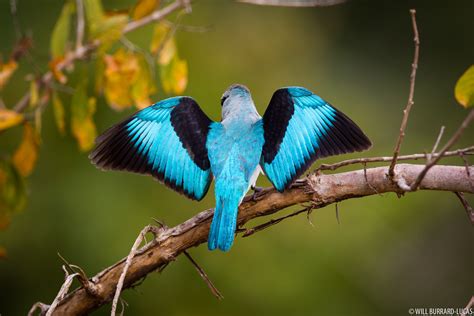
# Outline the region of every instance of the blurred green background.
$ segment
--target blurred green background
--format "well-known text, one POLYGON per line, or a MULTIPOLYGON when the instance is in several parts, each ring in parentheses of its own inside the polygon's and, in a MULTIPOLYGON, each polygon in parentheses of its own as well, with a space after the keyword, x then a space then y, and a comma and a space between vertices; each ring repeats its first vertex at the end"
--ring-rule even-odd
MULTIPOLYGON (((391 155, 408 93, 408 78, 413 51, 412 32, 408 10, 416 7, 421 40, 421 51, 415 98, 402 153, 430 151, 441 125, 446 125, 446 136, 454 131, 467 112, 454 102, 453 91, 455 82, 474 60, 474 1, 353 1, 336 7, 297 9, 253 6, 229 1, 195 0, 192 14, 183 17, 181 23, 211 27, 204 34, 180 31, 177 36, 180 55, 189 62, 189 84, 185 93, 194 97, 214 120, 220 119, 220 97, 229 84, 239 82, 248 86, 262 115, 274 89, 289 85, 301 85, 317 93, 343 111, 359 124, 375 144, 370 152, 325 159, 326 164, 351 157, 391 155)), ((418 192, 399 199, 393 194, 350 200, 339 204, 340 224, 336 221, 334 205, 313 212, 311 227, 305 216, 296 217, 246 239, 238 237, 230 253, 209 252, 205 246, 190 250, 226 298, 217 302, 188 260, 181 256, 161 273, 151 273, 142 285, 122 294, 128 305, 126 315, 381 315, 406 315, 409 307, 464 307, 474 291, 472 268, 474 263, 473 230, 458 199, 450 192, 418 192)), ((61 137, 56 130, 52 113, 48 108, 43 123, 42 144, 38 166, 29 180, 29 200, 27 209, 15 216, 8 230, 0 232, 0 244, 7 248, 8 258, 0 261, 0 315, 23 315, 35 301, 51 303, 64 279, 58 252, 72 263, 79 265, 91 276, 127 254, 138 232, 155 216, 170 226, 184 221, 199 211, 213 206, 213 191, 201 202, 189 201, 150 178, 125 173, 97 171, 88 161, 87 154, 79 152, 71 136, 61 137)), ((32 56, 40 69, 46 69, 51 31, 62 7, 62 1, 44 0, 18 0, 18 13, 22 28, 30 31, 35 44, 32 56)), ((7 0, 0 0, 0 51, 5 58, 11 50, 15 37, 7 0)), ((13 104, 28 88, 22 77, 32 68, 24 61, 23 66, 1 94, 6 104, 13 104)), ((100 132, 132 112, 114 113, 100 97, 95 120, 100 132)), ((17 144, 21 133, 18 129, 0 134, 0 154, 8 154, 17 144)), ((153 28, 147 27, 127 37, 145 46, 153 28)), ((128 8, 134 1, 107 1, 103 4, 110 9, 128 8)), ((472 145, 474 130, 471 126, 457 146, 472 145)), ((102 307, 95 315, 108 315, 110 307, 102 307)), ((445 159, 445 163, 463 164, 460 159, 445 159)), ((268 186, 269 182, 262 177, 258 184, 268 186)), ((158 91, 156 101, 166 96, 158 91)))

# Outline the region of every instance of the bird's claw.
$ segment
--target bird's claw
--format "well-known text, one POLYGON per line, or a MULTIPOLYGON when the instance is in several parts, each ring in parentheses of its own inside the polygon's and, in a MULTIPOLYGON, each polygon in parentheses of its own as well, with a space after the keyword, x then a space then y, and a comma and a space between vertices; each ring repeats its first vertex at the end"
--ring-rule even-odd
POLYGON ((258 197, 259 198, 261 194, 264 189, 263 187, 253 186, 251 186, 251 189, 254 191, 250 198, 250 200, 254 201, 254 202, 258 201, 258 197))

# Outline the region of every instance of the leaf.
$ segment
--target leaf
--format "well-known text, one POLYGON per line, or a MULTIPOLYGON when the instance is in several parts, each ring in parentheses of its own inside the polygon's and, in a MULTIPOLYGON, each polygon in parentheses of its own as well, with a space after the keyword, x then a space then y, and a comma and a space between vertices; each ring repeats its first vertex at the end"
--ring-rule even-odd
POLYGON ((187 61, 180 59, 176 54, 169 64, 164 66, 160 66, 160 76, 163 88, 166 93, 171 94, 179 94, 183 93, 187 85, 188 75, 187 61))
POLYGON ((96 99, 92 97, 88 99, 86 93, 86 84, 84 83, 78 85, 78 86, 72 100, 71 111, 71 123, 72 133, 77 141, 81 151, 85 151, 89 150, 93 147, 95 139, 97 135, 96 127, 93 121, 93 117, 96 107, 96 99))
POLYGON ((10 214, 21 211, 26 205, 27 196, 26 191, 24 180, 20 175, 16 169, 11 162, 4 160, 0 160, 0 216, 5 217, 5 213, 8 218, 10 214))
POLYGON ((16 125, 17 125, 23 121, 23 115, 12 110, 4 109, 0 109, 0 131, 3 130, 7 129, 16 125))
POLYGON ((19 173, 22 177, 26 177, 30 175, 33 170, 37 160, 40 142, 39 136, 36 130, 29 123, 25 123, 24 126, 22 142, 15 152, 13 156, 13 163, 19 173))
POLYGON ((137 20, 142 18, 148 15, 154 11, 157 7, 159 3, 159 0, 139 0, 136 5, 133 9, 132 14, 132 19, 137 20))
POLYGON ((91 34, 93 39, 97 39, 101 42, 101 46, 98 51, 104 51, 107 49, 116 41, 122 36, 122 32, 128 21, 128 16, 125 14, 118 14, 109 17, 105 17, 101 22, 96 25, 91 34))
POLYGON ((139 109, 142 109, 150 105, 151 105, 150 95, 156 92, 156 89, 153 83, 153 77, 148 64, 142 56, 139 60, 139 74, 136 81, 132 87, 131 95, 136 107, 139 109))
POLYGON ((104 52, 107 48, 121 37, 123 28, 124 28, 128 21, 128 15, 121 13, 108 16, 105 14, 100 0, 84 0, 84 6, 89 29, 89 34, 92 39, 96 39, 100 41, 101 45, 98 52, 104 52))
POLYGON ((455 87, 455 98, 462 106, 466 108, 474 106, 474 65, 471 65, 465 72, 458 80, 455 87))
POLYGON ((12 59, 10 59, 7 63, 3 64, 0 61, 0 91, 3 87, 8 81, 15 71, 17 69, 18 65, 16 61, 12 59))
POLYGON ((53 59, 60 57, 65 55, 67 42, 70 34, 71 18, 75 8, 74 6, 74 2, 68 0, 63 6, 60 16, 55 25, 51 36, 50 49, 53 59))
MULTIPOLYGON (((154 55, 161 54, 162 51, 165 50, 165 45, 169 45, 171 47, 167 47, 166 50, 171 51, 174 55, 175 49, 175 45, 174 41, 170 45, 169 42, 173 40, 169 36, 169 32, 171 32, 171 28, 167 25, 162 22, 155 25, 153 32, 152 39, 150 45, 150 50, 154 55)), ((166 62, 163 64, 167 64, 171 58, 166 62)), ((168 54, 169 56, 169 51, 168 54)))
POLYGON ((122 110, 131 106, 133 102, 131 95, 131 88, 135 83, 139 76, 139 62, 137 56, 132 52, 127 51, 121 48, 113 55, 105 55, 104 60, 106 68, 104 74, 104 94, 109 105, 116 110, 122 110))
POLYGON ((87 22, 90 32, 95 26, 93 25, 100 23, 102 20, 104 16, 104 11, 102 5, 101 0, 84 0, 83 2, 85 10, 87 22))
POLYGON ((54 77, 59 83, 64 84, 67 82, 67 78, 59 67, 59 64, 63 62, 65 58, 61 57, 57 57, 59 58, 54 59, 49 62, 49 66, 52 73, 54 77))
POLYGON ((52 99, 53 108, 56 125, 60 134, 64 136, 65 134, 65 110, 63 104, 61 100, 56 92, 53 92, 52 99))
POLYGON ((30 83, 30 96, 29 101, 30 107, 35 108, 38 103, 39 96, 38 85, 37 81, 33 79, 30 83))

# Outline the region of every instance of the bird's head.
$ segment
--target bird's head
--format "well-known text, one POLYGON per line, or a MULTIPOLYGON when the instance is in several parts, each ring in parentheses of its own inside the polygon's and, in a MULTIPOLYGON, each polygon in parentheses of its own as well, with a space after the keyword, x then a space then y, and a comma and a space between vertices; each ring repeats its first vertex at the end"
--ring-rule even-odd
POLYGON ((247 110, 254 110, 255 108, 251 96, 249 89, 245 86, 240 84, 232 84, 224 93, 221 98, 222 114, 224 120, 227 117, 236 115, 240 112, 241 113, 247 110))
POLYGON ((250 96, 250 92, 248 88, 246 86, 239 84, 232 84, 224 93, 221 99, 221 106, 223 106, 227 105, 230 101, 234 101, 237 99, 242 99, 247 98, 250 96))

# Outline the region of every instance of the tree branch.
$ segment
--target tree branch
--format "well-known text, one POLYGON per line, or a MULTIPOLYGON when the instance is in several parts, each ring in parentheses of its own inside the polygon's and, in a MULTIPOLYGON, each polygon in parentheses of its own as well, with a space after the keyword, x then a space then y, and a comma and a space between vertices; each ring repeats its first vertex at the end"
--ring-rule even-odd
MULTIPOLYGON (((149 15, 139 20, 129 22, 125 27, 121 35, 123 35, 151 23, 159 21, 180 8, 187 8, 190 4, 190 0, 176 0, 164 8, 155 11, 149 15)), ((94 40, 84 45, 80 45, 73 51, 67 54, 63 60, 56 65, 56 70, 61 71, 72 65, 77 61, 85 58, 99 47, 101 43, 99 40, 94 40)), ((28 106, 30 98, 30 93, 27 91, 14 107, 15 112, 23 112, 28 106)), ((54 78, 53 73, 50 71, 44 73, 39 80, 39 84, 40 88, 50 85, 54 78)))
MULTIPOLYGON (((129 260, 125 258, 94 276, 91 280, 95 285, 98 295, 90 295, 85 289, 81 287, 64 297, 57 306, 53 315, 75 315, 88 313, 111 301, 127 264, 127 272, 123 277, 123 289, 129 288, 148 274, 167 265, 186 250, 206 242, 213 213, 212 209, 199 213, 190 219, 177 226, 160 230, 155 239, 151 241, 135 252, 133 258, 129 260)), ((260 195, 258 200, 246 199, 239 208, 238 227, 243 225, 254 218, 273 214, 290 206, 310 202, 313 208, 319 208, 348 199, 389 192, 403 193, 399 186, 391 181, 387 175, 388 167, 378 167, 364 170, 360 170, 328 175, 313 175, 298 181, 287 191, 280 193, 272 189, 265 189, 260 195)), ((471 184, 474 167, 470 167, 469 176, 464 166, 437 166, 432 167, 420 183, 419 189, 474 193, 474 189, 471 184)), ((413 183, 425 167, 424 165, 404 164, 398 164, 395 168, 398 178, 402 179, 407 183, 413 183)))

